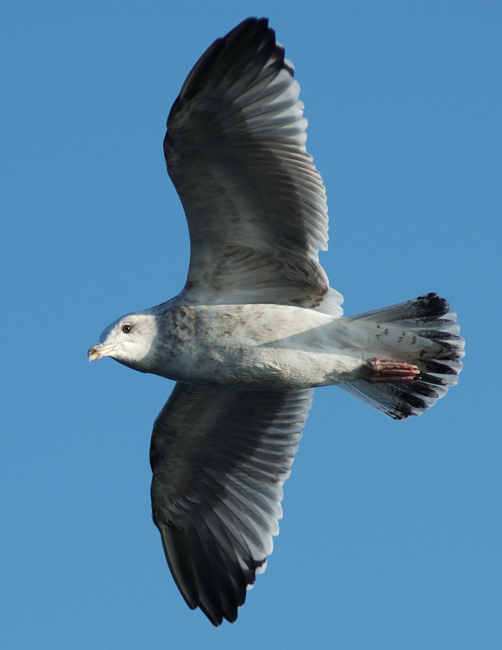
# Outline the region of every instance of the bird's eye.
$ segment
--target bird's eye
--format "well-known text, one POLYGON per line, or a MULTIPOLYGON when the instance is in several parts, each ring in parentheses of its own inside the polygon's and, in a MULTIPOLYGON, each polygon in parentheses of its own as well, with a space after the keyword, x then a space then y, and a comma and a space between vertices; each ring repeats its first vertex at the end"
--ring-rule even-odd
POLYGON ((121 328, 123 332, 127 334, 131 332, 132 328, 133 327, 129 324, 127 323, 123 325, 122 326, 121 328))

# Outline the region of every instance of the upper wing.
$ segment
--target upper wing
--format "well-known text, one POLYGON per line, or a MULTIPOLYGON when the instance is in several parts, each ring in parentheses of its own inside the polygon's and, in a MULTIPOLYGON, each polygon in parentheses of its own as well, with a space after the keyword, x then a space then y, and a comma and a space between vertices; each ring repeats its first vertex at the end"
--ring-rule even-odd
POLYGON ((209 48, 194 66, 170 112, 164 147, 168 171, 181 199, 188 221, 192 254, 184 297, 198 303, 267 303, 291 304, 319 309, 337 316, 342 316, 342 296, 329 287, 328 279, 318 260, 318 250, 326 250, 328 222, 325 191, 322 180, 305 148, 307 122, 303 116, 303 103, 298 100, 299 86, 293 77, 293 65, 284 58, 284 49, 275 42, 275 34, 265 19, 249 18, 209 48))
POLYGON ((199 606, 215 626, 225 618, 232 623, 237 617, 237 608, 244 604, 247 588, 254 583, 256 571, 261 572, 265 569, 267 555, 272 552, 272 536, 278 534, 278 521, 282 516, 282 485, 289 475, 311 402, 312 390, 285 392, 240 391, 178 383, 154 424, 151 449, 153 518, 160 531, 167 560, 173 576, 188 605, 193 609, 199 606))

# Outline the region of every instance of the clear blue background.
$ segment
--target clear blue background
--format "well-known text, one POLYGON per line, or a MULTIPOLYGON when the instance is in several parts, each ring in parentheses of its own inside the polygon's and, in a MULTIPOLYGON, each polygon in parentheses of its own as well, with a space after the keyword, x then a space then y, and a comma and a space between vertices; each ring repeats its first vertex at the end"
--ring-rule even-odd
POLYGON ((346 650, 452 650, 501 648, 501 468, 500 275, 502 5, 498 2, 183 2, 2 2, 0 6, 1 60, 1 224, 2 426, 0 468, 0 646, 10 650, 95 650, 148 648, 229 650, 312 648, 346 650), (151 424, 171 390, 171 382, 133 372, 109 360, 89 365, 85 354, 107 324, 128 311, 149 307, 174 295, 183 287, 188 261, 188 235, 181 207, 166 174, 161 148, 167 114, 189 69, 206 47, 248 15, 268 15, 297 71, 310 124, 308 146, 327 185, 331 220, 330 251, 321 258, 334 286, 346 295, 346 314, 378 308, 436 290, 456 308, 468 347, 460 385, 423 417, 397 424, 335 388, 319 389, 285 493, 285 515, 266 574, 259 577, 236 624, 214 629, 201 613, 188 610, 170 576, 150 513, 148 452, 151 424))

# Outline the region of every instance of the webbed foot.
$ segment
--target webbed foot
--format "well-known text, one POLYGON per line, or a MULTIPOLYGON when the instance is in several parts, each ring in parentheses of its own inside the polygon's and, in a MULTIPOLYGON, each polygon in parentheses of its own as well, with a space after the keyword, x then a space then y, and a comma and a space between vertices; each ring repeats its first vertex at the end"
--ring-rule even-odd
POLYGON ((382 360, 374 358, 367 361, 364 365, 361 373, 360 378, 371 383, 390 383, 411 384, 417 379, 421 372, 417 366, 411 364, 382 360))

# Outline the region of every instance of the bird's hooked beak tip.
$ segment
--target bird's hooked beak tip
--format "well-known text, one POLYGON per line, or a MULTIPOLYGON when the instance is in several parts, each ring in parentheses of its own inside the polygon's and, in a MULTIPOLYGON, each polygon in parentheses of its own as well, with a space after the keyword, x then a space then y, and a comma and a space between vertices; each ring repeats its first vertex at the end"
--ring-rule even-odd
POLYGON ((87 354, 88 356, 88 360, 91 361, 101 358, 103 356, 101 352, 99 350, 99 345, 95 346, 93 346, 89 349, 87 354))

